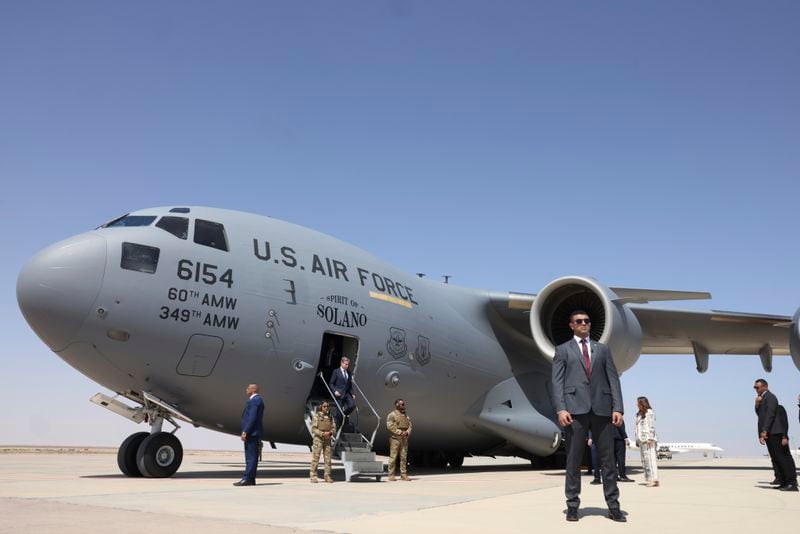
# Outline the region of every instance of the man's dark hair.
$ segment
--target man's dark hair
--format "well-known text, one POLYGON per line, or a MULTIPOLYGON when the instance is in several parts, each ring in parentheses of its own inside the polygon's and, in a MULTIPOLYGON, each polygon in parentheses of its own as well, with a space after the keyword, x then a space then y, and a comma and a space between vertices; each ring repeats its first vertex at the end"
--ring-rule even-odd
POLYGON ((394 401, 394 405, 397 406, 400 402, 404 402, 404 399, 400 398, 398 398, 394 401))
POLYGON ((586 315, 590 317, 588 313, 584 310, 580 309, 578 309, 571 312, 569 318, 570 322, 572 322, 574 316, 579 315, 586 315))
POLYGON ((764 379, 762 378, 760 378, 755 381, 757 383, 761 383, 765 386, 768 386, 768 382, 764 379))

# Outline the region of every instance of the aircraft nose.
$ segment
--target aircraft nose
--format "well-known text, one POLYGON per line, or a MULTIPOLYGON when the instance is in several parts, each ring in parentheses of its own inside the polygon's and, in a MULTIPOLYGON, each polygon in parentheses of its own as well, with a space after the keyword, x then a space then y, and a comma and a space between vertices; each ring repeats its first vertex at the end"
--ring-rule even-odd
POLYGON ((100 291, 105 271, 106 255, 106 239, 95 234, 88 233, 76 236, 47 247, 35 255, 22 269, 17 281, 17 300, 24 317, 35 332, 54 352, 64 349, 77 333, 100 291))

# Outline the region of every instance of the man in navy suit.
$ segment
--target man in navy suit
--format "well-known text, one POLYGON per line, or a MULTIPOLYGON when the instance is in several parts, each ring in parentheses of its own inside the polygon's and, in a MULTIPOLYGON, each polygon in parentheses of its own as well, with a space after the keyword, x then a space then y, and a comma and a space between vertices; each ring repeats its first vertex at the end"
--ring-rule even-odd
POLYGON ((559 423, 565 430, 567 455, 565 493, 567 500, 567 521, 577 521, 581 487, 580 465, 589 429, 597 446, 605 499, 609 509, 608 517, 614 521, 625 522, 625 518, 620 509, 614 454, 614 443, 613 426, 621 426, 623 419, 623 402, 619 375, 609 349, 604 345, 596 342, 589 337, 591 325, 589 316, 583 309, 571 312, 569 325, 574 336, 556 348, 552 369, 552 384, 553 400, 559 423))
POLYGON ((248 486, 255 485, 255 482, 258 460, 259 445, 263 434, 263 425, 262 421, 264 409, 264 403, 259 393, 259 386, 256 384, 249 384, 246 389, 246 393, 249 398, 242 415, 241 432, 241 439, 244 443, 245 452, 246 468, 243 476, 241 480, 233 484, 235 486, 248 486))
MULTIPOLYGON (((333 392, 336 401, 341 408, 345 415, 349 415, 355 408, 355 395, 352 390, 352 376, 349 371, 350 359, 344 355, 340 361, 340 368, 333 371, 329 383, 330 388, 333 392)), ((334 414, 337 422, 337 427, 342 428, 343 422, 343 416, 337 409, 334 414)), ((354 431, 358 433, 358 423, 356 418, 354 431)))

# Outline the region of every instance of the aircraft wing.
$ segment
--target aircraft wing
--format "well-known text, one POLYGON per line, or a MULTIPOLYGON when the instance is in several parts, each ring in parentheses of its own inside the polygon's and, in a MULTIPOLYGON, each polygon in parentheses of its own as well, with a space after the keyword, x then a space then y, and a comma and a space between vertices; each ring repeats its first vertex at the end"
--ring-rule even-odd
POLYGON ((789 338, 792 316, 753 314, 723 311, 704 311, 661 309, 640 305, 631 305, 630 309, 639 321, 642 332, 642 354, 694 354, 698 361, 698 371, 706 371, 708 354, 759 355, 766 369, 771 369, 772 355, 790 355, 789 338))
POLYGON ((494 309, 509 327, 531 339, 542 355, 552 358, 556 345, 572 336, 567 326, 570 310, 585 309, 594 319, 592 332, 602 336, 612 347, 618 367, 623 371, 633 365, 640 354, 694 354, 699 373, 707 371, 709 354, 738 355, 759 355, 764 369, 771 372, 773 355, 792 355, 796 366, 800 369, 800 309, 795 316, 747 313, 714 310, 706 311, 661 308, 653 306, 651 302, 710 299, 711 295, 706 292, 607 287, 591 277, 570 276, 554 280, 537 294, 521 293, 489 293, 494 309))

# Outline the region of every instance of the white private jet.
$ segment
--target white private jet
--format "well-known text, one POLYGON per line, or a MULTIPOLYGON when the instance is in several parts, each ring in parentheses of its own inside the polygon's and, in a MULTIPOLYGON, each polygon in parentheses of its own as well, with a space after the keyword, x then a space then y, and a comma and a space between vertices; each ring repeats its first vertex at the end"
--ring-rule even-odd
MULTIPOLYGON (((719 458, 724 449, 711 443, 685 442, 675 442, 665 443, 658 442, 658 451, 659 457, 671 458, 671 454, 690 453, 696 452, 702 453, 705 458, 711 453, 712 458, 719 458)), ((630 448, 639 450, 632 441, 630 448)))

